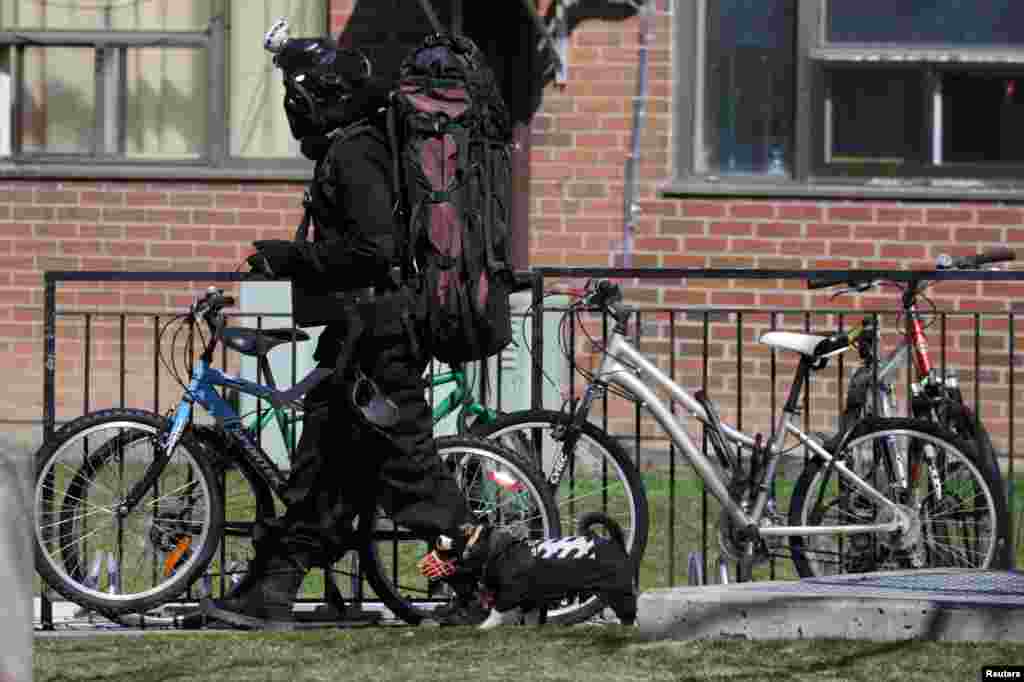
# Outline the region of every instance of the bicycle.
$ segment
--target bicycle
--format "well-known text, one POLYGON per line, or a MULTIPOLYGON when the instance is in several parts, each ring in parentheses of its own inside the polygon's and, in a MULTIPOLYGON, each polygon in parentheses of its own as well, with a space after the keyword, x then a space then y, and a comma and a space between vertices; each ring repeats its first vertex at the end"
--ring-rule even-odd
MULTIPOLYGON (((640 353, 628 338, 627 325, 631 312, 621 304, 621 289, 608 281, 600 281, 573 305, 574 310, 588 309, 604 314, 613 326, 609 339, 603 346, 599 369, 592 374, 581 399, 566 415, 553 412, 535 426, 571 424, 609 445, 615 440, 586 421, 595 396, 617 387, 643 406, 688 460, 724 511, 718 541, 727 555, 739 563, 740 580, 749 579, 752 565, 767 559, 770 551, 787 538, 794 566, 801 577, 874 570, 915 569, 940 566, 990 567, 1007 542, 1007 512, 1000 485, 963 440, 931 421, 870 416, 849 424, 836 436, 823 441, 799 429, 800 397, 812 374, 852 346, 844 335, 825 336, 777 331, 764 334, 759 340, 775 350, 794 352, 800 357, 785 405, 771 440, 745 434, 721 421, 713 404, 702 391, 691 395, 640 353), (775 507, 772 490, 780 459, 787 454, 786 441, 792 436, 811 453, 795 485, 788 517, 775 507), (673 401, 705 426, 711 446, 707 457, 695 446, 669 406, 658 395, 657 388, 667 392, 673 401), (751 455, 740 459, 738 448, 751 455)), ((481 429, 494 433, 492 424, 481 429)))
MULTIPOLYGON (((902 341, 890 352, 881 358, 878 349, 879 324, 877 315, 868 316, 846 333, 850 343, 856 345, 861 363, 850 378, 841 424, 848 424, 872 414, 887 417, 896 414, 896 375, 905 367, 909 367, 909 412, 913 417, 934 422, 956 434, 973 447, 979 464, 990 469, 996 481, 1002 483, 1002 475, 990 435, 981 420, 965 402, 956 369, 935 367, 929 354, 925 318, 927 313, 921 311, 918 302, 932 284, 923 278, 903 282, 881 279, 819 278, 811 277, 807 288, 818 289, 842 286, 832 297, 853 293, 860 294, 885 286, 901 289, 901 310, 905 318, 902 341)), ((960 257, 940 255, 936 262, 936 270, 975 269, 985 265, 1016 260, 1016 252, 1003 248, 972 256, 960 257)), ((1008 548, 1000 563, 1008 567, 1012 561, 1008 548)))
MULTIPOLYGON (((65 425, 39 450, 34 496, 36 569, 49 586, 72 601, 117 621, 122 614, 144 613, 177 597, 211 568, 220 576, 221 591, 230 577, 230 550, 225 550, 225 539, 248 544, 254 524, 275 514, 275 500, 284 486, 285 475, 242 427, 240 417, 215 387, 235 390, 298 411, 301 395, 330 374, 317 369, 289 391, 277 391, 268 372, 269 385, 257 384, 211 367, 217 345, 257 357, 266 370, 266 354, 279 344, 309 338, 300 330, 229 327, 223 310, 235 301, 212 287, 177 320, 203 335, 203 322, 209 334, 191 376, 172 417, 134 409, 113 409, 85 415, 65 425), (216 418, 216 425, 201 425, 191 422, 195 402, 216 418), (105 560, 111 568, 106 575, 93 569, 105 560)), ((475 514, 523 538, 558 537, 559 514, 543 481, 527 461, 493 443, 465 437, 438 438, 438 452, 452 472, 475 514)), ((414 567, 427 545, 376 509, 359 514, 348 549, 357 552, 359 571, 376 595, 397 617, 414 624, 430 617, 428 585, 414 567)), ((371 381, 360 388, 357 405, 371 415, 387 412, 371 381)))

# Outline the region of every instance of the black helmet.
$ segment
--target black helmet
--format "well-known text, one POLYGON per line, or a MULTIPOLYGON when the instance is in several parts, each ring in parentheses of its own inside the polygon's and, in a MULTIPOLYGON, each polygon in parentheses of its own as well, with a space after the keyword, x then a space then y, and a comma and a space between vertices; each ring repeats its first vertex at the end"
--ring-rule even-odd
POLYGON ((274 64, 282 70, 286 92, 284 104, 293 137, 300 140, 306 137, 326 134, 331 126, 327 113, 343 104, 360 87, 370 79, 372 70, 369 60, 360 50, 349 48, 339 48, 332 38, 289 38, 287 20, 281 19, 265 34, 264 47, 274 54, 274 64))

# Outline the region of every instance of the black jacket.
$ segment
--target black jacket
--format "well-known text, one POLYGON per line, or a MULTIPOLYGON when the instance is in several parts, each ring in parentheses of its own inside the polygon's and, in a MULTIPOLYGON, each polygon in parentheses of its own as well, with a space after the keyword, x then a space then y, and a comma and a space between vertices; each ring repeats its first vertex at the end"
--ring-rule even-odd
MULTIPOLYGON (((340 112, 334 115, 332 122, 336 127, 331 136, 303 139, 303 153, 317 161, 313 181, 310 186, 315 233, 313 241, 298 244, 301 266, 293 277, 295 285, 314 292, 341 292, 373 286, 383 289, 393 285, 392 268, 398 264, 405 234, 395 217, 396 197, 393 186, 393 164, 382 108, 387 102, 387 89, 378 83, 365 89, 340 112)), ((346 323, 339 321, 330 324, 321 337, 316 354, 317 360, 330 361, 339 338, 345 335, 346 323)))

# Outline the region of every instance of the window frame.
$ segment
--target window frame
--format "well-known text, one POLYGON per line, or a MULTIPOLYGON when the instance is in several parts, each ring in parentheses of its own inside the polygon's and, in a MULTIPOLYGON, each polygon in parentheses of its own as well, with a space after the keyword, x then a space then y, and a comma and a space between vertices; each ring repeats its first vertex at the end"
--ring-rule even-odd
POLYGON ((902 176, 849 175, 825 164, 826 123, 825 118, 827 69, 865 64, 925 68, 929 74, 982 64, 1024 72, 1024 48, 906 46, 841 43, 827 43, 827 0, 796 0, 793 148, 791 177, 785 178, 774 176, 697 174, 697 140, 702 140, 706 69, 705 35, 708 4, 714 0, 676 2, 673 26, 674 60, 673 78, 674 146, 672 177, 659 188, 663 196, 767 196, 790 197, 965 199, 974 200, 1024 200, 1024 164, 1008 163, 999 167, 957 164, 958 174, 951 174, 948 169, 932 168, 902 176))
MULTIPOLYGON (((225 15, 217 15, 202 31, 61 30, 0 30, 0 51, 8 51, 11 74, 11 105, 10 109, 11 155, 0 159, 0 177, 135 177, 149 179, 205 178, 307 180, 313 163, 302 158, 236 157, 229 154, 229 96, 226 70, 228 25, 225 15), (111 79, 100 65, 105 56, 120 50, 121 75, 124 71, 124 50, 130 48, 186 48, 207 50, 207 89, 218 96, 209 96, 206 144, 200 158, 174 159, 129 158, 119 152, 113 154, 97 150, 111 120, 124 124, 123 100, 117 112, 108 112, 106 93, 111 79), (92 151, 72 154, 21 151, 21 118, 24 51, 28 47, 91 47, 96 54, 95 87, 94 145, 92 151)), ((123 124, 118 136, 124 138, 123 124)), ((124 87, 123 81, 113 87, 124 87)))

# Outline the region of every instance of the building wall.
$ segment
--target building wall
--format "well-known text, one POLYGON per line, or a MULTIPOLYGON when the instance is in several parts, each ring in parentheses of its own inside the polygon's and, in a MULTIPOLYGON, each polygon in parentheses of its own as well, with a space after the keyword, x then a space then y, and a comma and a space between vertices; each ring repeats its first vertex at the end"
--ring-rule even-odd
MULTIPOLYGON (((251 181, 153 182, 51 179, 0 179, 0 367, 9 385, 0 397, 4 418, 32 420, 40 417, 42 392, 42 272, 46 270, 230 270, 239 265, 254 238, 288 238, 300 215, 301 184, 251 181)), ((746 267, 809 270, 817 268, 928 268, 938 253, 971 254, 993 246, 1024 244, 1024 206, 990 203, 886 201, 663 198, 658 189, 672 174, 672 20, 666 0, 660 0, 650 58, 648 116, 642 140, 639 193, 641 210, 632 265, 650 267, 746 267)), ((530 265, 604 266, 617 264, 622 242, 624 166, 629 151, 636 72, 638 19, 621 22, 591 21, 581 25, 572 38, 569 82, 563 89, 551 84, 531 127, 530 265)), ((691 281, 632 285, 628 299, 637 304, 675 307, 834 308, 846 305, 892 308, 894 299, 879 296, 843 303, 807 293, 802 282, 691 281)), ((986 420, 1004 446, 1012 415, 1008 411, 1010 349, 1004 316, 979 322, 986 420)), ((58 305, 83 310, 179 310, 190 298, 183 288, 141 286, 62 287, 58 305)), ((710 353, 722 378, 712 387, 729 414, 751 388, 765 385, 768 357, 750 349, 737 374, 735 325, 725 320, 712 333, 710 353)), ((1014 311, 1024 283, 947 283, 932 296, 944 310, 1014 311)), ((68 372, 58 416, 72 416, 82 405, 81 363, 85 323, 66 321, 69 333, 59 336, 62 370, 68 372)), ((700 315, 684 318, 675 349, 669 346, 667 317, 650 315, 644 342, 666 367, 670 356, 700 349, 694 338, 700 315)), ((90 333, 99 350, 93 370, 118 368, 120 323, 114 318, 90 333)), ((975 358, 974 322, 956 319, 947 346, 949 357, 965 361, 975 358)), ((132 358, 152 347, 152 319, 125 322, 132 358)), ((116 403, 120 398, 112 383, 92 381, 90 406, 116 403)), ((330 26, 340 31, 353 9, 354 0, 333 0, 330 26)), ((153 401, 154 387, 140 379, 127 388, 129 402, 153 401)), ((817 394, 825 407, 833 404, 834 383, 825 382, 817 394)), ((632 417, 632 406, 610 407, 614 417, 632 417)), ((767 318, 759 318, 745 336, 767 327, 767 318)), ((764 412, 765 404, 752 398, 749 409, 764 412)), ((700 378, 692 362, 686 371, 700 378)))

